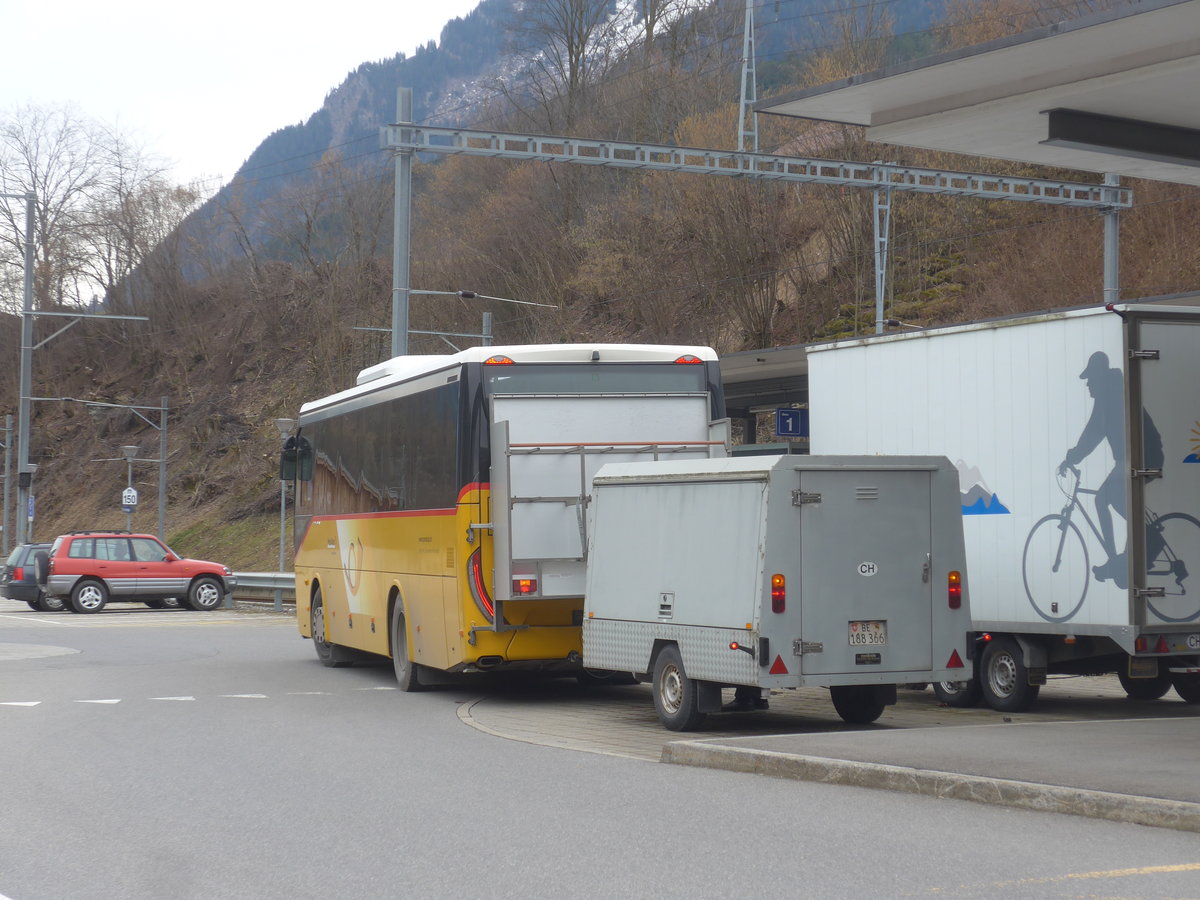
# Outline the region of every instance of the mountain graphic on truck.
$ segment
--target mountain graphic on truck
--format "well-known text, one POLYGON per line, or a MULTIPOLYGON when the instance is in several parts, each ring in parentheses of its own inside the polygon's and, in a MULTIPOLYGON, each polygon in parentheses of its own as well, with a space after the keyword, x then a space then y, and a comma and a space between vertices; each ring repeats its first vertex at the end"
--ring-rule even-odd
POLYGON ((956 465, 959 475, 962 515, 1006 515, 1012 513, 999 499, 996 493, 989 488, 978 469, 967 464, 962 460, 957 460, 956 465))

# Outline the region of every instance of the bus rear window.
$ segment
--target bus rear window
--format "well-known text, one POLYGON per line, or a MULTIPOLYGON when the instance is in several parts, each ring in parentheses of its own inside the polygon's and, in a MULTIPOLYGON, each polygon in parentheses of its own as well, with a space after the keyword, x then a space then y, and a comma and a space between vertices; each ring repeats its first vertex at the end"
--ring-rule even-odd
POLYGON ((649 364, 568 364, 521 364, 498 367, 482 366, 487 391, 491 394, 580 394, 603 393, 623 394, 658 393, 701 393, 707 390, 707 367, 699 365, 649 364))

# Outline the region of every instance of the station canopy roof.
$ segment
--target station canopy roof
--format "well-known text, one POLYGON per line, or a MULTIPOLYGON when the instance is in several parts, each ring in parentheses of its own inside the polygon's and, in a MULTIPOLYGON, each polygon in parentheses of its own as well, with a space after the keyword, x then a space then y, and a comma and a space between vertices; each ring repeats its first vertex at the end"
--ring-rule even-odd
POLYGON ((1132 0, 1127 6, 866 74, 759 102, 754 108, 759 112, 866 126, 871 141, 1101 173, 1200 185, 1200 0, 1132 0))

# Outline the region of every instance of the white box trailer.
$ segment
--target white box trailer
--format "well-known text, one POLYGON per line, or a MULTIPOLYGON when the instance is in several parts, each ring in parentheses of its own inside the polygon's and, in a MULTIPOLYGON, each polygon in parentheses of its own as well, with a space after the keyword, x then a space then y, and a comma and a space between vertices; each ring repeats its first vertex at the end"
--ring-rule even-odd
POLYGON ((1200 308, 1146 303, 1069 310, 808 347, 809 402, 813 453, 945 454, 958 465, 976 644, 973 680, 934 686, 941 699, 968 706, 983 698, 996 709, 1014 711, 1031 705, 1048 674, 1096 674, 1116 671, 1131 698, 1156 700, 1173 686, 1188 703, 1200 702, 1200 347, 1200 308))
POLYGON ((657 712, 667 729, 689 730, 720 708, 723 685, 770 689, 828 686, 837 712, 849 723, 873 722, 896 697, 896 684, 961 679, 967 657, 968 610, 956 471, 946 458, 902 458, 759 456, 720 459, 608 464, 593 478, 583 642, 584 666, 634 674, 653 683, 657 712))

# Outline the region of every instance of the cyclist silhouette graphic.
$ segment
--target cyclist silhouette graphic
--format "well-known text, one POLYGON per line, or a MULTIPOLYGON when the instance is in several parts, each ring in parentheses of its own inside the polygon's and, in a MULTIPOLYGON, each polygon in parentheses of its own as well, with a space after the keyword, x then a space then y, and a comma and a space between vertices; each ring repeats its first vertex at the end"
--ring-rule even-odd
MULTIPOLYGON (((1115 545, 1113 520, 1110 510, 1127 519, 1126 492, 1123 373, 1111 367, 1106 353, 1098 351, 1091 355, 1080 379, 1085 380, 1094 402, 1091 414, 1075 446, 1068 451, 1058 470, 1060 476, 1076 467, 1106 440, 1113 458, 1113 468, 1095 493, 1095 505, 1102 546, 1109 559, 1091 569, 1098 581, 1112 580, 1121 590, 1127 587, 1127 553, 1125 549, 1118 553, 1115 545)), ((1144 467, 1161 469, 1164 459, 1162 440, 1148 413, 1143 412, 1144 467)), ((1149 558, 1153 559, 1158 553, 1152 553, 1149 558)))

